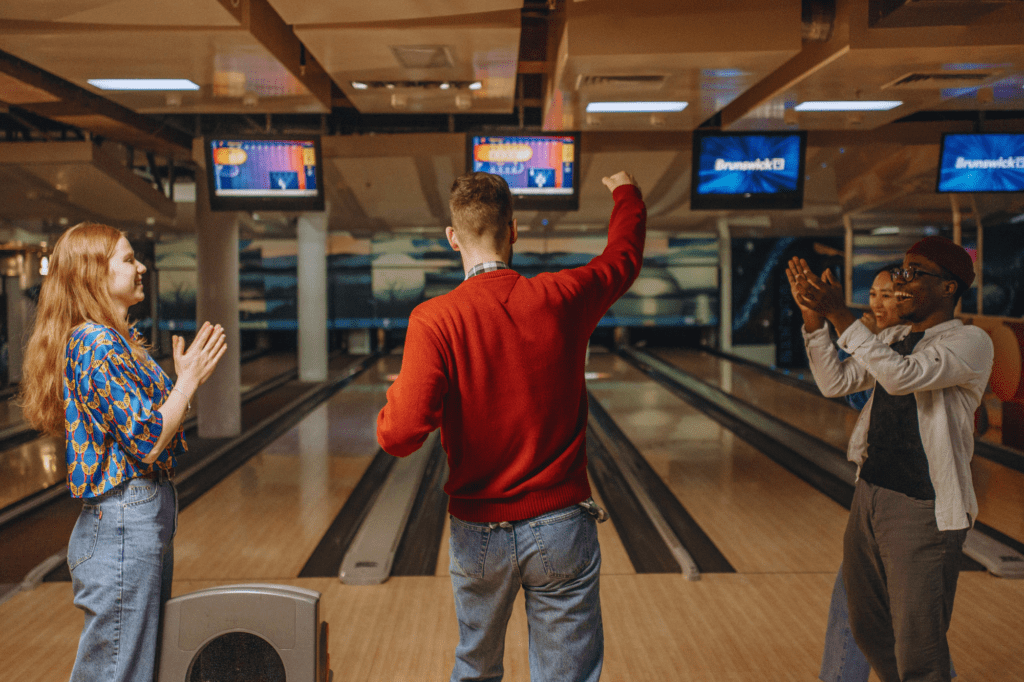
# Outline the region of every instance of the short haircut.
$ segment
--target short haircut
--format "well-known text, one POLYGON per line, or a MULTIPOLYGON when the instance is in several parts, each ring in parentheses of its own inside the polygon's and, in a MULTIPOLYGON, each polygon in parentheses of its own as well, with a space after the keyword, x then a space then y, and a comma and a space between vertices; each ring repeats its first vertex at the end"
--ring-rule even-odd
POLYGON ((482 172, 473 172, 459 176, 452 185, 449 202, 453 229, 462 237, 474 242, 478 242, 491 239, 497 247, 507 240, 513 213, 513 197, 506 181, 500 176, 482 172))

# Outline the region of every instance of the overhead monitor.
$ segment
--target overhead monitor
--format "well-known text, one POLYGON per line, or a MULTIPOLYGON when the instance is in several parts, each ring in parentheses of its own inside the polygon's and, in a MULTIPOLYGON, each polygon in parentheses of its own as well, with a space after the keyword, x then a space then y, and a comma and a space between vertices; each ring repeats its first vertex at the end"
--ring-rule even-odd
POLYGON ((942 138, 937 186, 937 191, 943 193, 974 192, 1024 192, 1024 134, 958 134, 946 133, 942 138))
POLYGON ((319 136, 263 135, 209 137, 204 140, 211 211, 233 211, 242 210, 323 211, 324 199, 320 142, 319 136))
POLYGON ((561 132, 548 134, 498 135, 467 135, 467 171, 492 173, 501 176, 506 180, 515 199, 515 208, 525 210, 577 210, 579 203, 579 179, 578 174, 580 154, 579 132, 561 132))
POLYGON ((806 138, 806 131, 788 132, 740 133, 698 130, 694 132, 691 183, 691 210, 706 210, 799 209, 803 203, 804 173, 806 138))

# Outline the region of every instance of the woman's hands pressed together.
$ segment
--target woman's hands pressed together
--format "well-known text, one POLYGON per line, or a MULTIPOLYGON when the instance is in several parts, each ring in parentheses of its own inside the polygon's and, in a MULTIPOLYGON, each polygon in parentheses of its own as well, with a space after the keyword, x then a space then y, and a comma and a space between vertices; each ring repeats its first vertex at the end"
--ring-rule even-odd
POLYGON ((184 337, 172 336, 172 349, 177 381, 158 411, 162 415, 163 425, 162 431, 150 453, 143 461, 149 463, 156 461, 178 431, 198 387, 210 377, 227 348, 225 333, 221 325, 212 325, 205 321, 192 343, 186 351, 184 337))
POLYGON ((172 349, 176 374, 178 379, 175 388, 186 393, 189 401, 196 389, 208 379, 226 350, 226 335, 221 325, 212 325, 205 321, 186 352, 184 337, 172 336, 172 349))

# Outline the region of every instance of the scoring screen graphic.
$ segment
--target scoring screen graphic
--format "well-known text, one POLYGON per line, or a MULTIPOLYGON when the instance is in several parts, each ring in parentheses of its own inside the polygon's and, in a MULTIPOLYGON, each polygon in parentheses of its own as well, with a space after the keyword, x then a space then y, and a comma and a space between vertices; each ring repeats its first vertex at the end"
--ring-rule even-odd
POLYGON ((701 194, 773 194, 779 192, 794 191, 798 188, 800 161, 800 137, 796 135, 709 135, 701 138, 701 147, 695 151, 699 156, 697 192, 701 194))
POLYGON ((294 196, 316 195, 316 189, 316 161, 314 143, 306 141, 236 141, 214 140, 211 143, 217 194, 223 196, 251 196, 255 195, 294 196))
POLYGON ((472 138, 473 151, 472 171, 492 173, 503 177, 514 194, 525 195, 567 195, 572 194, 574 179, 574 138, 567 136, 536 136, 490 137, 481 136, 472 138))

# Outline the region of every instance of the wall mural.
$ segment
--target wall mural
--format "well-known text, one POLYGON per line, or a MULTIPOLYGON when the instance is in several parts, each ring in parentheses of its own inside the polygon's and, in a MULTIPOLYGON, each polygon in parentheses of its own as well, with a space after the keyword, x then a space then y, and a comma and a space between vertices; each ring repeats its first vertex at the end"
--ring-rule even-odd
MULTIPOLYGON (((355 239, 342 234, 331 234, 327 245, 328 327, 333 329, 406 327, 411 310, 423 300, 452 291, 463 279, 461 260, 444 239, 389 235, 368 239, 355 239)), ((718 300, 718 240, 704 235, 677 236, 649 233, 642 274, 602 321, 602 326, 705 326, 717 324, 718 300)), ((297 241, 277 240, 240 240, 240 320, 242 329, 297 330, 297 241)), ((195 329, 196 245, 195 238, 179 238, 158 243, 154 252, 159 283, 159 329, 188 331, 195 329)), ((605 247, 605 237, 554 237, 538 238, 522 236, 515 246, 513 266, 526 277, 585 265, 605 247)))

